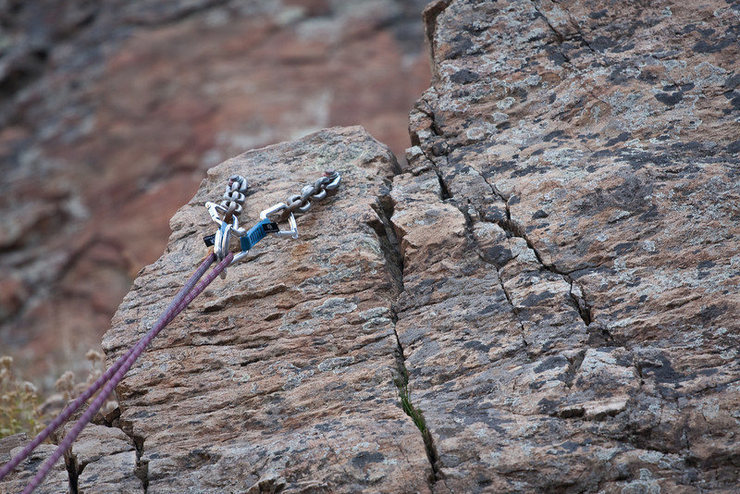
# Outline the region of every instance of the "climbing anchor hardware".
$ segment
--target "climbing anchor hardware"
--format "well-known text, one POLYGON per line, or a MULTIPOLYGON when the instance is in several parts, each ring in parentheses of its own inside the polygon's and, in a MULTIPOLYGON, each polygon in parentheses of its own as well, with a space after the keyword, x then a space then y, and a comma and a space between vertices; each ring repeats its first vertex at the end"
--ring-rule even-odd
POLYGON ((223 275, 228 266, 245 256, 254 245, 269 234, 298 238, 295 214, 307 213, 313 202, 323 199, 340 185, 341 175, 335 171, 327 171, 321 178, 303 188, 301 193, 289 197, 286 202, 277 204, 261 212, 260 221, 248 230, 240 227, 238 217, 242 213, 248 185, 245 178, 238 175, 231 175, 221 203, 206 203, 210 216, 220 227, 215 234, 203 238, 207 246, 213 246, 214 250, 201 264, 180 290, 153 326, 140 340, 109 367, 97 380, 72 402, 40 433, 7 463, 0 468, 0 481, 24 460, 46 439, 97 393, 90 405, 60 442, 52 454, 38 469, 34 477, 23 490, 23 494, 30 494, 39 486, 54 465, 71 446, 84 427, 90 422, 131 367, 158 333, 181 312, 219 275, 223 275), (235 253, 229 249, 232 235, 238 238, 240 251, 235 253), (277 222, 287 218, 289 230, 281 230, 277 222), (217 261, 217 265, 207 274, 208 268, 217 261))
POLYGON ((238 174, 230 177, 221 203, 207 202, 205 205, 212 219, 219 227, 215 234, 204 237, 205 246, 213 246, 214 253, 220 261, 229 253, 232 237, 238 238, 240 251, 234 254, 231 264, 243 259, 255 245, 269 234, 285 237, 298 238, 298 233, 295 215, 307 212, 312 207, 312 201, 322 200, 341 183, 341 176, 337 171, 325 171, 323 176, 311 184, 304 186, 301 193, 290 196, 286 202, 277 204, 260 212, 260 221, 248 230, 239 226, 239 216, 243 209, 247 184, 246 179, 238 174), (287 215, 288 229, 282 231, 275 220, 287 215))

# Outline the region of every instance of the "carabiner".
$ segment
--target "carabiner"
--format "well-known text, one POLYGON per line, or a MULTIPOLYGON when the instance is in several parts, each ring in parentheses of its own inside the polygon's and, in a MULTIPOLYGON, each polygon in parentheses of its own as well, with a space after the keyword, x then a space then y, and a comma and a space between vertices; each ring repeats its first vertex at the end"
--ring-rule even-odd
MULTIPOLYGON (((298 232, 295 218, 292 212, 291 212, 288 218, 289 230, 279 230, 274 233, 280 236, 287 237, 291 237, 294 239, 298 239, 298 232)), ((261 220, 269 219, 269 216, 284 210, 288 210, 288 206, 284 203, 279 203, 261 212, 260 215, 261 220)))

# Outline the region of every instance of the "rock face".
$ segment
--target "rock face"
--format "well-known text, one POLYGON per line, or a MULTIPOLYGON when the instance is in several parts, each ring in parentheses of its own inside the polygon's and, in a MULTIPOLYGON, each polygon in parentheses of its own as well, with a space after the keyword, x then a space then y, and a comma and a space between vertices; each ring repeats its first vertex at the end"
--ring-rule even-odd
MULTIPOLYGON (((737 352, 740 270, 738 251, 739 158, 737 5, 724 2, 623 4, 604 2, 457 1, 433 2, 424 12, 435 77, 409 117, 412 143, 405 166, 360 128, 329 129, 293 142, 249 152, 213 168, 193 199, 174 216, 167 252, 139 276, 103 341, 110 363, 145 332, 203 255, 200 236, 213 231, 202 202, 216 198, 230 173, 244 172, 253 183, 243 218, 251 218, 327 168, 339 168, 346 177, 338 193, 299 219, 300 240, 268 239, 258 246, 251 261, 235 266, 165 330, 118 388, 122 414, 116 422, 136 449, 135 467, 130 466, 130 449, 117 447, 110 476, 139 481, 146 492, 648 492, 734 492, 740 479, 740 372, 737 352)), ((88 448, 82 474, 79 444, 68 462, 80 489, 95 492, 104 475, 82 477, 110 456, 95 459, 88 448)))
POLYGON ((25 375, 47 390, 66 369, 84 370, 84 352, 95 347, 140 268, 156 260, 167 243, 169 217, 194 194, 206 169, 245 150, 293 138, 332 125, 362 124, 399 154, 408 146, 407 115, 416 98, 429 85, 429 69, 423 45, 423 27, 418 18, 426 1, 366 0, 181 0, 169 1, 9 0, 0 3, 0 272, 0 349, 15 356, 25 375))
POLYGON ((435 80, 411 114, 410 171, 394 180, 395 224, 401 238, 405 290, 400 299, 397 326, 416 403, 424 412, 439 456, 436 490, 510 492, 541 491, 668 492, 736 489, 740 464, 738 363, 739 193, 738 56, 738 6, 719 1, 688 5, 680 2, 616 5, 603 2, 484 2, 454 1, 431 4, 425 15, 432 51, 435 80))
POLYGON ((259 211, 279 202, 330 167, 342 169, 344 181, 338 194, 299 219, 300 240, 268 238, 255 248, 252 260, 230 267, 226 280, 216 282, 181 319, 173 323, 117 391, 124 403, 119 423, 139 445, 139 462, 148 469, 147 492, 243 491, 273 489, 331 490, 337 485, 349 490, 368 488, 386 492, 417 491, 425 487, 429 469, 421 436, 397 405, 398 345, 394 330, 392 306, 394 285, 385 268, 380 202, 396 161, 390 151, 359 128, 323 131, 305 139, 250 152, 211 169, 195 197, 171 221, 173 232, 167 254, 143 271, 113 320, 115 329, 107 333, 102 345, 110 357, 117 357, 139 337, 205 252, 201 236, 215 229, 202 204, 219 195, 230 174, 241 173, 252 183, 242 218, 258 218, 259 211))

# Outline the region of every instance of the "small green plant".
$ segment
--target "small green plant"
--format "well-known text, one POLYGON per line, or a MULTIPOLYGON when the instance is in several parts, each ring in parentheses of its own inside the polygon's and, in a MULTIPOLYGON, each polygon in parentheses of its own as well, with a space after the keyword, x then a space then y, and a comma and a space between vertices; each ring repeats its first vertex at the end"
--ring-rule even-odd
POLYGON ((36 388, 32 383, 19 381, 13 371, 13 358, 8 356, 2 356, 0 360, 0 438, 22 432, 34 435, 40 430, 42 423, 39 408, 39 399, 36 388))
POLYGON ((406 379, 400 380, 400 379, 395 382, 398 389, 399 397, 402 409, 412 420, 421 433, 425 435, 427 431, 426 422, 422 413, 422 412, 411 403, 409 395, 408 383, 406 379))

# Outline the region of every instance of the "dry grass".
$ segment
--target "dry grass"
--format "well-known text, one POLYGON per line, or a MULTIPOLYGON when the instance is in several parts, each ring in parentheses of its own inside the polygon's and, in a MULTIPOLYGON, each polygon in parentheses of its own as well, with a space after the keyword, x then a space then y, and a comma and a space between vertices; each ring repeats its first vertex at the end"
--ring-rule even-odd
MULTIPOLYGON (((102 353, 91 349, 86 355, 86 359, 90 362, 90 370, 86 380, 78 381, 73 371, 67 371, 57 380, 55 386, 58 394, 49 397, 44 403, 39 395, 35 386, 31 383, 20 380, 13 366, 13 358, 9 356, 0 357, 0 438, 19 433, 24 432, 31 436, 36 435, 53 416, 62 410, 66 404, 76 398, 104 372, 105 366, 105 359, 102 353)), ((117 406, 116 399, 112 395, 103 406, 102 412, 106 413, 117 406)))
POLYGON ((22 432, 34 435, 42 428, 39 399, 36 387, 32 383, 20 381, 14 373, 12 357, 4 356, 0 358, 0 438, 22 432))

